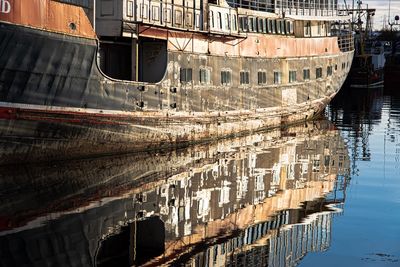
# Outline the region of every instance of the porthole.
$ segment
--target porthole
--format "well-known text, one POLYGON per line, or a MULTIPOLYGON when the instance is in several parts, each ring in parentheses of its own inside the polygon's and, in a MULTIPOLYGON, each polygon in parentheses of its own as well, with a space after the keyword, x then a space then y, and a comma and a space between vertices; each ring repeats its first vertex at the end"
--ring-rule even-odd
POLYGON ((76 30, 76 28, 77 28, 75 23, 71 22, 69 25, 69 28, 72 30, 76 30))

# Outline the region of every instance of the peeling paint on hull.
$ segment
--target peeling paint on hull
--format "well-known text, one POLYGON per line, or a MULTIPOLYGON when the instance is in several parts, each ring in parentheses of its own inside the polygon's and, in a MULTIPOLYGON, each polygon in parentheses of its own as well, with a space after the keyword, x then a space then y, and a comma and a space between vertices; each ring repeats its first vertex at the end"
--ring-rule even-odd
MULTIPOLYGON (((189 144, 262 130, 313 118, 321 112, 337 92, 346 78, 348 70, 339 70, 332 76, 305 82, 259 87, 224 86, 214 85, 207 86, 181 85, 175 76, 180 67, 198 65, 205 57, 216 69, 213 75, 219 76, 220 64, 238 65, 250 68, 255 64, 255 59, 243 58, 230 59, 172 51, 168 52, 169 70, 160 83, 146 84, 143 91, 140 83, 112 80, 104 76, 97 68, 96 59, 97 44, 94 40, 48 32, 9 24, 0 24, 0 51, 10 56, 0 58, 0 157, 0 165, 24 161, 37 161, 84 157, 94 155, 159 149, 167 147, 177 147, 189 144), (177 90, 171 90, 176 85, 177 90)), ((336 63, 352 61, 353 51, 324 57, 311 57, 313 67, 330 62, 336 63)), ((276 65, 289 67, 304 63, 304 58, 279 59, 257 59, 259 63, 272 68, 276 65)))
POLYGON ((244 112, 238 115, 237 113, 211 114, 207 116, 200 116, 176 113, 167 113, 156 116, 149 116, 145 114, 109 115, 98 116, 85 113, 48 112, 30 109, 0 109, 0 127, 2 135, 0 142, 1 147, 0 160, 3 164, 12 163, 20 161, 36 161, 75 158, 97 154, 104 154, 150 150, 172 147, 177 147, 196 142, 222 138, 230 136, 249 133, 313 118, 321 112, 329 101, 328 97, 326 100, 318 103, 311 103, 298 108, 285 110, 277 109, 266 109, 262 111, 244 112))

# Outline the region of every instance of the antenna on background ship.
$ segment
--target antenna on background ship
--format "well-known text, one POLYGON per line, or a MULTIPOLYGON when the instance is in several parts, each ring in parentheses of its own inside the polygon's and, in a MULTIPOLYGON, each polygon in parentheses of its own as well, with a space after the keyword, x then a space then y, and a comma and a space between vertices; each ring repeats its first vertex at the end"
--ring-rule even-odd
POLYGON ((388 15, 388 25, 391 25, 390 19, 391 17, 391 0, 389 0, 389 4, 388 15))

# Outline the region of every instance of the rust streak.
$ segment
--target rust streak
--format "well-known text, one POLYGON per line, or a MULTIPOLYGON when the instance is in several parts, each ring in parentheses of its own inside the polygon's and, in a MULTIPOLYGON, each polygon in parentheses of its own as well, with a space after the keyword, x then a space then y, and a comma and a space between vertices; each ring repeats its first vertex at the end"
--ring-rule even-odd
POLYGON ((7 0, 10 4, 10 13, 0 13, 0 21, 2 21, 40 29, 53 32, 57 32, 65 34, 93 39, 97 37, 91 24, 84 11, 81 7, 70 5, 48 0, 7 0))

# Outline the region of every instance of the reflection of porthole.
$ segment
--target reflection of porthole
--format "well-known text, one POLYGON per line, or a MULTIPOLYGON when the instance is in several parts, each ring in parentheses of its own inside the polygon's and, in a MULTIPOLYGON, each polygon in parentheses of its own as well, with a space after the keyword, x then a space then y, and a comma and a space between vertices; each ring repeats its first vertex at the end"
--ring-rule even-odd
POLYGON ((72 22, 69 24, 70 29, 72 30, 76 30, 76 24, 72 22))

